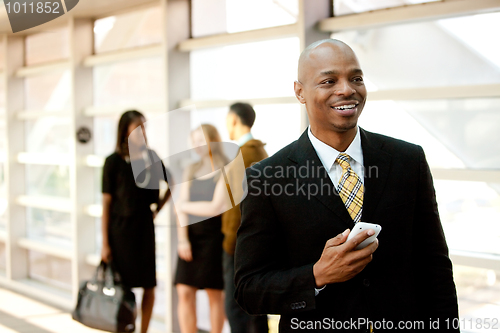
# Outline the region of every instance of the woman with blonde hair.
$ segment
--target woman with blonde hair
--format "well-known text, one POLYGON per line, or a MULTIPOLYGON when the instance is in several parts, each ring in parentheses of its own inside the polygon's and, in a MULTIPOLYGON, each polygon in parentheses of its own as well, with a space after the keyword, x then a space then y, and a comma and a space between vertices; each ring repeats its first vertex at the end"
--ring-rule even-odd
MULTIPOLYGON (((178 230, 178 263, 174 281, 179 298, 178 309, 179 322, 182 333, 197 333, 196 304, 196 290, 205 289, 209 298, 210 310, 211 333, 221 333, 225 318, 223 298, 222 244, 223 236, 221 229, 221 215, 206 219, 187 214, 177 209, 179 226, 178 230)), ((192 146, 200 157, 199 161, 191 165, 184 173, 180 194, 180 207, 182 202, 211 201, 217 182, 221 176, 221 172, 215 172, 225 166, 228 160, 223 151, 220 136, 216 128, 208 124, 204 124, 192 131, 190 137, 192 146)))

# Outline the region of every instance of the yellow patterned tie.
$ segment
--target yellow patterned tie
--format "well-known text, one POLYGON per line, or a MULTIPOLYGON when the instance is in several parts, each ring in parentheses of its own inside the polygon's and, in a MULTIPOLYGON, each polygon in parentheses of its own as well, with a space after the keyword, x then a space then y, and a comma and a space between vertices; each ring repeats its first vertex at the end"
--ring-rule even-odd
POLYGON ((363 202, 364 188, 363 184, 359 177, 352 169, 349 162, 350 156, 344 153, 340 153, 336 160, 343 169, 341 178, 339 182, 338 191, 341 198, 344 203, 347 210, 354 222, 355 223, 359 222, 361 218, 363 202))

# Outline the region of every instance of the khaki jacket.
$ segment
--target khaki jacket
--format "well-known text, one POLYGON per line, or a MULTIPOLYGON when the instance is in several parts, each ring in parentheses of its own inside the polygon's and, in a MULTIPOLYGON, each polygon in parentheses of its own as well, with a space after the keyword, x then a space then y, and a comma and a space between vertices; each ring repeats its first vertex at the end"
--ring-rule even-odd
MULTIPOLYGON (((236 234, 241 222, 240 204, 222 214, 222 231, 224 235, 223 248, 228 254, 233 255, 235 250, 236 242, 236 234)), ((268 157, 267 153, 264 148, 264 145, 260 140, 252 139, 240 147, 245 167, 246 168, 268 157)))

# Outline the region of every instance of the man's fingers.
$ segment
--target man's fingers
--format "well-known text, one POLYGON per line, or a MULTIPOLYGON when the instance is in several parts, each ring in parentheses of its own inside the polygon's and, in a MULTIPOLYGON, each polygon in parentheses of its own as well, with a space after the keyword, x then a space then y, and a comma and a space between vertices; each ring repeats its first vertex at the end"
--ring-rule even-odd
POLYGON ((352 256, 354 257, 351 257, 353 261, 351 262, 357 262, 362 261, 369 257, 371 257, 373 253, 374 253, 378 246, 378 239, 375 239, 374 242, 373 242, 364 248, 362 249, 351 252, 352 256))
POLYGON ((371 229, 367 229, 369 230, 364 231, 357 235, 346 243, 347 248, 345 249, 349 251, 355 249, 357 245, 358 245, 365 240, 375 234, 375 231, 371 229))
POLYGON ((325 247, 329 247, 338 246, 344 243, 346 240, 350 232, 349 228, 348 230, 347 228, 344 232, 339 234, 335 237, 328 240, 325 247))

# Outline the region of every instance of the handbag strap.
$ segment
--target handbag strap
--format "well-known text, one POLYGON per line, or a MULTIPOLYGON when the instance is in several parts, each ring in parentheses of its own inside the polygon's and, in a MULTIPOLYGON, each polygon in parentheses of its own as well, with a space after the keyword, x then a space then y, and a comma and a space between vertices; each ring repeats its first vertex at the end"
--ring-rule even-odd
POLYGON ((106 268, 107 264, 103 261, 101 259, 101 261, 95 272, 93 277, 91 280, 91 282, 95 284, 100 281, 103 281, 104 279, 104 275, 106 268))

